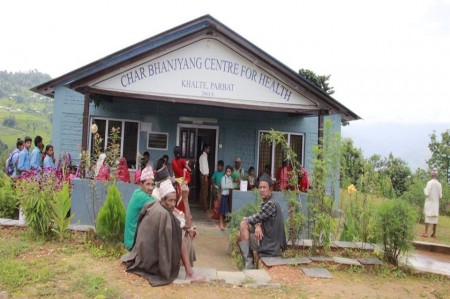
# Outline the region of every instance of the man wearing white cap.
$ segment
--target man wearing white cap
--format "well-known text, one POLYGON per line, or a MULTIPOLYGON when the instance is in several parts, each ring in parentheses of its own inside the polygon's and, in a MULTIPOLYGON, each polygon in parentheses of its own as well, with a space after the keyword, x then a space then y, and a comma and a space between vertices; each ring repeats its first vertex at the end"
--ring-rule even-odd
POLYGON ((144 168, 141 174, 140 181, 140 187, 135 190, 131 198, 127 208, 126 215, 124 235, 124 243, 125 247, 129 250, 133 247, 136 228, 139 214, 142 208, 145 204, 154 200, 151 196, 155 186, 153 172, 150 168, 144 168))
POLYGON ((430 237, 436 237, 436 228, 438 220, 439 212, 439 201, 442 196, 442 187, 440 183, 437 179, 438 174, 436 169, 433 169, 431 173, 432 180, 428 181, 426 186, 424 189, 424 193, 426 197, 424 206, 425 222, 425 232, 420 235, 423 237, 428 237, 428 228, 429 224, 433 224, 433 231, 430 237))
MULTIPOLYGON (((159 286, 172 283, 178 276, 180 268, 180 263, 182 259, 186 269, 186 279, 193 281, 205 281, 204 277, 194 274, 190 265, 186 249, 186 245, 182 240, 183 233, 178 219, 174 214, 177 198, 176 191, 169 176, 157 182, 157 187, 155 191, 155 201, 146 204, 140 212, 136 231, 135 244, 129 255, 121 260, 127 263, 127 272, 131 272, 142 276, 148 280, 152 286, 159 286)), ((159 170, 155 173, 157 178, 162 174, 159 170)))

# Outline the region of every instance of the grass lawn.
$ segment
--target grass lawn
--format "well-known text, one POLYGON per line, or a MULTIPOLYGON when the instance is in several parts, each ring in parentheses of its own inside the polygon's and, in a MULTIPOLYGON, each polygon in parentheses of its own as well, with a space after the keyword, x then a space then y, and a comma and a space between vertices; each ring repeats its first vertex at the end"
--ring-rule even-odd
MULTIPOLYGON (((415 240, 441 244, 450 245, 450 216, 439 216, 438 224, 436 233, 437 237, 435 238, 428 237, 428 238, 421 237, 420 234, 424 232, 424 224, 417 223, 414 228, 415 240)), ((350 196, 345 189, 340 189, 340 201, 341 199, 340 207, 344 212, 349 205, 350 201, 362 201, 365 195, 361 194, 354 193, 350 196)), ((369 195, 367 197, 367 201, 375 206, 375 207, 381 204, 385 199, 378 197, 369 195)), ((428 234, 431 235, 432 229, 430 225, 428 234)), ((341 225, 344 220, 345 219, 341 219, 341 225)))
MULTIPOLYGON (((430 238, 432 237, 424 238, 419 235, 424 232, 424 224, 416 224, 414 231, 417 239, 415 240, 441 244, 450 245, 450 216, 439 216, 438 220, 438 224, 436 230, 436 238, 430 238)), ((431 235, 432 231, 432 227, 430 224, 428 232, 428 235, 431 235)))
MULTIPOLYGON (((327 266, 334 279, 314 279, 306 277, 298 266, 284 266, 267 269, 272 279, 272 283, 278 283, 282 286, 278 288, 259 288, 238 287, 215 281, 200 284, 182 285, 172 285, 154 288, 145 280, 133 274, 127 274, 118 258, 120 251, 110 250, 106 247, 86 242, 84 233, 73 233, 70 239, 61 243, 53 240, 47 241, 37 241, 30 238, 24 229, 12 227, 0 227, 0 298, 174 298, 449 298, 450 280, 446 277, 431 275, 411 275, 388 265, 367 267, 357 267, 327 266)), ((214 259, 214 252, 209 252, 207 256, 201 254, 197 256, 198 262, 208 264, 208 260, 214 259)), ((206 236, 200 236, 196 240, 196 246, 202 247, 211 240, 206 236)))

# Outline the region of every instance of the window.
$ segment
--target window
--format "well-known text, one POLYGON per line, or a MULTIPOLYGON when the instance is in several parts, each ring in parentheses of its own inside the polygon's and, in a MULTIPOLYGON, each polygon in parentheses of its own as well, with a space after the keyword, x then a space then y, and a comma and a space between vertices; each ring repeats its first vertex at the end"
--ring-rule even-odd
MULTIPOLYGON (((282 163, 284 159, 280 145, 274 146, 273 142, 261 139, 263 136, 270 134, 266 131, 259 131, 259 143, 258 172, 260 173, 264 170, 266 165, 270 165, 269 166, 271 170, 272 178, 274 178, 277 169, 282 166, 282 163)), ((304 160, 304 134, 300 133, 285 133, 284 135, 287 141, 291 148, 297 155, 297 161, 303 166, 304 160)))
POLYGON ((168 148, 168 134, 166 133, 152 132, 148 134, 148 138, 147 147, 150 149, 163 150, 167 150, 168 148))
MULTIPOLYGON (((99 146, 101 151, 105 152, 107 148, 110 144, 110 132, 113 127, 120 129, 120 156, 126 157, 127 163, 129 168, 136 168, 136 160, 138 144, 139 128, 139 122, 121 120, 100 118, 91 118, 91 124, 96 124, 98 128, 98 133, 102 139, 102 140, 99 146)), ((94 150, 93 134, 90 134, 90 152, 92 153, 94 150)))

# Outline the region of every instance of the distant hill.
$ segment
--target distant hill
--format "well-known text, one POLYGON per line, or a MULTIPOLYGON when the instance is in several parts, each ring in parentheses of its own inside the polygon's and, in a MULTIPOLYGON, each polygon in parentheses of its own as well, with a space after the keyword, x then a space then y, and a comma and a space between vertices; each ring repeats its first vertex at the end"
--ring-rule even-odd
POLYGON ((431 157, 431 153, 428 148, 430 140, 430 136, 435 130, 438 135, 442 132, 450 128, 450 123, 444 124, 404 124, 372 123, 365 121, 356 121, 347 126, 342 128, 342 136, 352 138, 355 147, 362 149, 365 158, 368 158, 374 154, 378 154, 386 158, 392 152, 393 155, 407 162, 411 170, 414 171, 418 168, 427 169, 426 161, 431 157))
POLYGON ((53 114, 53 99, 32 92, 28 89, 52 79, 49 75, 35 70, 27 72, 16 72, 0 71, 0 149, 1 157, 5 157, 5 152, 8 153, 14 148, 17 138, 23 139, 26 135, 33 138, 37 135, 41 135, 44 140, 44 144, 50 143, 51 129, 51 121, 53 114))

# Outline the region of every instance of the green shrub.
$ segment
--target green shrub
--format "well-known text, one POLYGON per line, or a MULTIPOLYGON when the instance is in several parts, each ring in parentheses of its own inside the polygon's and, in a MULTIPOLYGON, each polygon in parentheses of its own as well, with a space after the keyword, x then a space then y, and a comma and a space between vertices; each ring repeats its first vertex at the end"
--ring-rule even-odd
POLYGON ((69 185, 70 184, 66 183, 61 191, 56 192, 55 196, 55 200, 52 204, 52 214, 51 219, 53 223, 52 231, 58 236, 60 241, 63 241, 71 220, 74 216, 74 213, 68 217, 67 216, 70 210, 71 206, 71 200, 69 192, 69 185))
POLYGON ((231 230, 237 228, 239 231, 241 221, 245 217, 246 217, 250 216, 260 211, 261 206, 262 198, 260 197, 258 189, 254 189, 253 192, 255 199, 254 203, 248 203, 243 205, 236 211, 232 213, 229 213, 227 216, 229 220, 228 227, 231 230))
POLYGON ((422 223, 424 222, 424 210, 423 212, 425 199, 424 190, 425 185, 426 187, 426 182, 424 182, 416 178, 414 178, 412 183, 409 187, 407 191, 405 191, 400 198, 408 202, 413 205, 417 213, 419 222, 422 223))
POLYGON ((440 200, 440 208, 439 206, 440 214, 443 215, 450 216, 450 185, 444 182, 443 184, 442 182, 442 191, 443 195, 441 199, 440 200))
POLYGON ((384 252, 384 256, 385 260, 395 265, 398 265, 398 258, 400 254, 408 254, 413 248, 412 242, 414 238, 414 234, 413 230, 417 217, 416 213, 410 204, 403 200, 399 199, 385 200, 378 208, 376 222, 376 235, 378 242, 382 244, 384 252))
POLYGON ((291 242, 292 246, 296 244, 299 238, 306 220, 305 216, 302 209, 300 200, 297 192, 285 191, 283 195, 287 198, 288 206, 288 214, 289 216, 285 224, 285 229, 287 233, 287 239, 291 242))
POLYGON ((373 242, 374 229, 373 218, 374 220, 375 209, 374 205, 369 201, 369 197, 365 194, 361 195, 362 199, 361 201, 358 197, 358 193, 355 192, 354 198, 350 196, 349 204, 345 212, 345 220, 342 232, 339 239, 341 241, 350 241, 373 242))
MULTIPOLYGON (((419 178, 413 178, 412 182, 407 191, 402 194, 401 198, 414 205, 418 215, 418 222, 423 223, 425 219, 424 214, 424 206, 425 200, 424 189, 427 183, 419 178)), ((439 213, 441 215, 450 215, 449 197, 450 191, 450 185, 442 182, 442 191, 443 195, 441 199, 440 198, 439 213)))
POLYGON ((108 189, 105 203, 99 211, 96 225, 97 235, 102 239, 113 243, 122 241, 125 223, 125 216, 126 212, 121 196, 120 192, 116 184, 111 184, 108 189))
POLYGON ((11 179, 8 177, 0 174, 0 218, 13 219, 16 215, 18 207, 18 203, 13 186, 11 179))
POLYGON ((339 167, 340 134, 334 130, 331 120, 327 119, 324 123, 323 132, 323 138, 320 138, 319 145, 312 147, 313 153, 313 159, 311 162, 311 189, 308 193, 307 201, 309 233, 312 240, 311 253, 316 254, 319 246, 321 246, 324 254, 327 255, 330 249, 332 240, 337 226, 336 220, 332 216, 332 211, 334 204, 335 188, 338 184, 339 167))
POLYGON ((20 204, 25 216, 25 221, 32 234, 36 236, 45 236, 50 233, 51 225, 51 220, 52 206, 55 193, 59 187, 59 183, 55 175, 49 175, 41 180, 36 180, 36 178, 32 177, 25 179, 21 179, 16 182, 16 197, 20 204))
POLYGON ((2 125, 6 127, 13 128, 16 126, 16 121, 15 116, 8 116, 3 119, 2 125))

